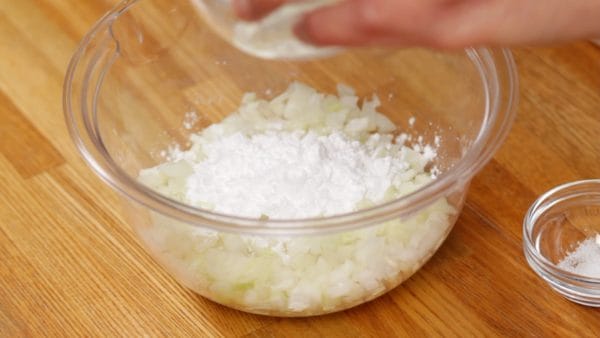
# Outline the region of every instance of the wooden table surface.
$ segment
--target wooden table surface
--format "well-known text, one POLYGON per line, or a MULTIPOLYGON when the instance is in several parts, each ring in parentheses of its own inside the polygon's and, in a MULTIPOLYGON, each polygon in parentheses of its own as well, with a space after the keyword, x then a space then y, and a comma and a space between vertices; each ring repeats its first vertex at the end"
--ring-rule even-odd
POLYGON ((578 179, 600 177, 600 48, 585 42, 550 48, 527 48, 514 50, 521 77, 521 99, 518 118, 507 141, 491 162, 474 179, 465 208, 452 234, 432 260, 406 283, 377 300, 342 313, 307 319, 278 319, 245 314, 212 303, 179 286, 143 250, 118 211, 118 196, 93 175, 76 153, 63 122, 61 100, 63 79, 70 56, 84 33, 116 1, 44 0, 0 0, 0 337, 33 336, 232 336, 236 337, 323 336, 328 337, 426 335, 473 336, 600 336, 600 310, 575 305, 553 292, 529 268, 522 254, 522 220, 527 208, 539 194, 556 185, 578 179))

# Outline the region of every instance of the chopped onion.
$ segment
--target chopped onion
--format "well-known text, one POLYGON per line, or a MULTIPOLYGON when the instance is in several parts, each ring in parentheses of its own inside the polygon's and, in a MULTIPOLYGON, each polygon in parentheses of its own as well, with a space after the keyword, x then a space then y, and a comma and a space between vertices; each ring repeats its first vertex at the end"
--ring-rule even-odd
MULTIPOLYGON (((139 229, 141 237, 162 263, 171 269, 184 284, 211 299, 233 307, 252 312, 279 315, 312 315, 340 310, 376 297, 410 276, 432 255, 444 239, 452 224, 456 210, 442 197, 407 219, 393 219, 378 225, 346 232, 318 236, 278 237, 258 236, 224 233, 188 225, 157 213, 151 213, 152 226, 139 229)), ((193 145, 192 150, 175 154, 173 161, 140 172, 139 181, 162 194, 186 203, 185 180, 193 172, 192 163, 203 158, 202 147, 217 139, 234 133, 255 134, 269 130, 310 131, 324 135, 341 130, 384 156, 393 153, 402 154, 408 168, 402 175, 398 175, 386 193, 383 202, 411 193, 429 183, 434 178, 424 170, 432 159, 423 155, 423 147, 413 149, 391 142, 395 125, 375 109, 381 104, 377 96, 358 107, 359 100, 352 88, 339 84, 337 96, 318 93, 315 89, 300 83, 293 83, 285 92, 270 101, 262 100, 253 93, 245 94, 239 111, 190 138, 193 145)), ((356 208, 371 207, 375 201, 364 200, 356 208)), ((215 206, 200 205, 209 210, 215 206)))

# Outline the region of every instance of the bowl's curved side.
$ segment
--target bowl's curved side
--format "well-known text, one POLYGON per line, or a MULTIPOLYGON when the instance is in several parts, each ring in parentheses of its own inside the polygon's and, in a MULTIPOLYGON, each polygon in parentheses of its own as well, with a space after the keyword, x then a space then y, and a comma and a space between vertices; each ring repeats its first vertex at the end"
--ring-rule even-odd
POLYGON ((406 219, 394 219, 375 226, 325 235, 276 237, 221 233, 188 225, 152 212, 150 222, 139 220, 139 214, 131 215, 135 231, 150 254, 183 285, 206 298, 223 305, 243 311, 257 314, 282 317, 302 317, 320 315, 345 310, 375 299, 400 285, 415 273, 435 254, 447 237, 458 217, 466 192, 466 188, 456 192, 463 197, 460 205, 451 205, 444 199, 406 219))

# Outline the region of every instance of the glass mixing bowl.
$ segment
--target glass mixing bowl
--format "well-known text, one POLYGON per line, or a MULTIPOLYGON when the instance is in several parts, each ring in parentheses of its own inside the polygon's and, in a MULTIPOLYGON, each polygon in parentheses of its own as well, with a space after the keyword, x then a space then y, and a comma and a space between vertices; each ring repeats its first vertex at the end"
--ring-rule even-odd
POLYGON ((309 316, 339 311, 368 301, 392 289, 411 276, 434 254, 451 230, 463 206, 470 180, 492 156, 506 136, 514 118, 517 95, 517 76, 512 56, 507 50, 479 48, 443 53, 418 49, 357 49, 344 51, 329 58, 301 61, 258 59, 243 53, 222 40, 203 20, 191 0, 139 0, 122 2, 95 25, 74 55, 66 77, 64 100, 66 119, 76 146, 93 171, 123 196, 125 214, 146 248, 179 282, 209 299, 243 311, 278 316, 309 316), (167 149, 188 147, 189 135, 219 121, 236 110, 244 93, 253 91, 261 98, 273 98, 294 81, 302 81, 321 92, 334 93, 337 83, 352 86, 360 97, 367 98, 376 93, 381 99, 381 111, 402 131, 420 137, 425 144, 440 140, 434 164, 442 171, 436 180, 401 198, 356 212, 323 218, 284 220, 250 219, 221 214, 183 204, 147 188, 136 179, 141 169, 152 167, 164 161, 167 149))

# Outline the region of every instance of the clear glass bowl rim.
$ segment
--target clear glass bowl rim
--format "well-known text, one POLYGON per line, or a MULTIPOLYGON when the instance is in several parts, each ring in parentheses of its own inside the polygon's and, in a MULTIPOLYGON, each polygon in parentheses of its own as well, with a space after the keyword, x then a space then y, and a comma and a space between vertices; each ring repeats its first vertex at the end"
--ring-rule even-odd
MULTIPOLYGON (((103 144, 102 138, 95 133, 96 127, 81 123, 81 119, 94 123, 97 119, 89 119, 87 115, 92 114, 84 109, 77 111, 73 108, 73 100, 83 97, 73 91, 73 84, 84 54, 94 37, 120 16, 141 0, 123 0, 97 22, 81 41, 69 64, 65 79, 63 93, 63 107, 67 126, 78 151, 90 168, 106 183, 127 198, 150 209, 191 225, 206 227, 216 230, 238 233, 280 235, 307 234, 322 234, 330 232, 345 231, 377 224, 393 218, 408 216, 433 202, 458 185, 466 186, 472 177, 488 162, 507 136, 515 118, 518 101, 518 76, 515 62, 510 50, 503 48, 468 48, 467 52, 473 53, 484 52, 499 55, 493 59, 492 81, 496 81, 498 93, 492 93, 492 103, 486 105, 486 118, 472 147, 456 165, 438 177, 435 181, 412 193, 390 202, 354 212, 327 217, 289 220, 259 220, 216 213, 187 205, 159 194, 143 185, 127 174, 111 159, 103 144), (499 77, 505 78, 505 83, 500 83, 499 77), (499 102, 501 96, 504 102, 499 102)), ((484 83, 486 95, 490 95, 488 83, 484 83)))

